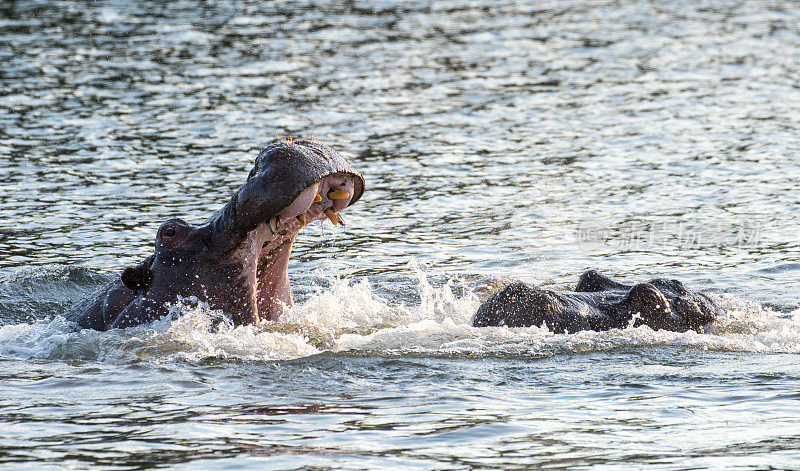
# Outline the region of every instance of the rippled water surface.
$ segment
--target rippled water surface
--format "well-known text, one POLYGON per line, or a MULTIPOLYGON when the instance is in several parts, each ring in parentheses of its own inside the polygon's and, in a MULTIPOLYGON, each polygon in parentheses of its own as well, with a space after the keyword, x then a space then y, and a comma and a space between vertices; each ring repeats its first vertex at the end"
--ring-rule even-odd
POLYGON ((0 466, 129 468, 513 468, 530 467, 800 468, 800 225, 800 8, 796 2, 335 2, 27 2, 0 4, 0 466), (72 304, 151 252, 156 228, 171 216, 200 221, 222 205, 245 178, 261 145, 277 137, 317 137, 341 151, 366 176, 367 192, 347 213, 347 228, 310 227, 298 238, 290 266, 297 308, 274 326, 210 329, 211 317, 203 306, 175 306, 176 320, 112 332, 77 331, 60 315, 72 304), (702 332, 670 333, 641 328, 563 335, 536 328, 471 328, 470 318, 488 293, 512 279, 568 290, 589 267, 629 281, 669 275, 712 294, 729 314, 702 332))

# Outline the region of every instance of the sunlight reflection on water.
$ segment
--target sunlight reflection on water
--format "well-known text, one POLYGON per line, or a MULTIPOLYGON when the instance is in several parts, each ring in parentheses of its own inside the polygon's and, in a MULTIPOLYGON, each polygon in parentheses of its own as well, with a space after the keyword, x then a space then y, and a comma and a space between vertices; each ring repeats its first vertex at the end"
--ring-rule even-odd
POLYGON ((797 188, 800 147, 798 6, 793 3, 661 2, 371 2, 109 2, 5 2, 0 8, 0 358, 1 464, 123 467, 343 467, 347 468, 592 467, 655 465, 667 468, 796 466, 798 385, 797 188), (58 316, 68 305, 151 252, 157 225, 171 217, 201 220, 222 205, 244 179, 261 144, 279 136, 306 136, 328 141, 366 175, 367 193, 349 212, 346 232, 309 227, 297 242, 290 268, 299 305, 294 315, 275 327, 209 333, 207 312, 186 308, 182 319, 122 332, 76 332, 58 316), (640 329, 566 336, 533 329, 473 329, 467 324, 482 295, 511 278, 566 289, 589 267, 627 280, 672 275, 724 299, 733 315, 707 333, 670 334, 640 329))

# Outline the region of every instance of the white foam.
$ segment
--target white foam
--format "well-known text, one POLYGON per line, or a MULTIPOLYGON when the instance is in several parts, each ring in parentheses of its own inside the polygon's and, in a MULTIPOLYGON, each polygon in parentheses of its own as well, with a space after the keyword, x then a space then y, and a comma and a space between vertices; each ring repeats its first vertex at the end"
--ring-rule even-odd
POLYGON ((387 355, 466 356, 508 356, 537 357, 557 354, 643 347, 676 346, 718 351, 800 353, 800 310, 783 316, 756 303, 729 296, 716 296, 717 300, 728 314, 702 332, 679 333, 653 330, 646 326, 599 332, 586 331, 574 334, 556 334, 544 328, 472 327, 469 321, 479 305, 479 298, 454 277, 439 287, 432 286, 427 270, 412 262, 408 268, 416 277, 418 302, 412 303, 380 297, 366 278, 348 279, 332 276, 329 288, 319 289, 276 323, 258 327, 248 326, 234 327, 227 319, 200 303, 185 301, 172 307, 172 316, 144 326, 107 332, 76 330, 74 325, 62 318, 0 327, 0 356, 21 358, 78 359, 105 361, 269 361, 299 358, 324 352, 387 355))

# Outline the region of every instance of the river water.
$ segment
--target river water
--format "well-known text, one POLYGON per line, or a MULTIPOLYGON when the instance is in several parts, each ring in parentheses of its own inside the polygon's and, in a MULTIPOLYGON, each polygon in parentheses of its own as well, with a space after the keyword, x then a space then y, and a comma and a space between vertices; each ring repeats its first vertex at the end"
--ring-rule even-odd
POLYGON ((800 8, 796 2, 414 1, 285 2, 9 1, 0 11, 0 466, 210 469, 378 468, 407 469, 521 468, 800 468, 800 225, 800 8), (347 228, 311 226, 298 238, 290 266, 296 309, 274 326, 210 329, 210 312, 202 306, 175 306, 176 320, 111 332, 77 331, 60 315, 69 306, 151 252, 156 228, 171 216, 200 221, 221 205, 244 180, 261 145, 279 136, 322 139, 347 156, 366 177, 367 193, 346 214, 347 228), (563 335, 536 328, 471 328, 470 318, 487 294, 514 279, 565 290, 589 267, 630 282, 666 275, 711 294, 728 314, 703 332, 673 333, 640 328, 563 335))

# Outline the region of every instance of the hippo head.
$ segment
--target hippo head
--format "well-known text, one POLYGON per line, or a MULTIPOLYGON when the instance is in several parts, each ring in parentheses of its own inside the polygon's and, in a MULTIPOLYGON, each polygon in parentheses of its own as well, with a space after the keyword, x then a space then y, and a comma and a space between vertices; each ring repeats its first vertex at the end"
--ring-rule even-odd
POLYGON ((120 278, 122 287, 107 294, 102 315, 107 327, 128 327, 151 321, 167 313, 170 304, 181 298, 194 297, 230 315, 236 325, 257 323, 263 320, 276 320, 284 309, 292 304, 288 275, 288 261, 295 237, 306 224, 325 218, 335 224, 345 224, 339 212, 358 200, 364 192, 364 179, 341 155, 326 145, 312 141, 299 140, 276 142, 263 149, 246 181, 227 204, 201 225, 192 225, 178 218, 165 221, 157 232, 154 253, 137 266, 126 268, 120 278))

